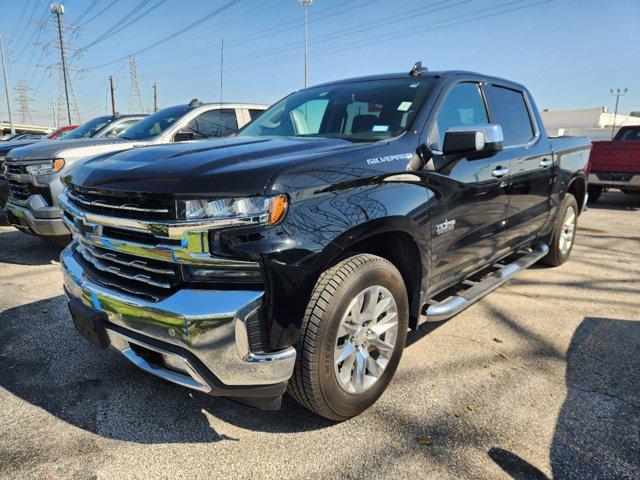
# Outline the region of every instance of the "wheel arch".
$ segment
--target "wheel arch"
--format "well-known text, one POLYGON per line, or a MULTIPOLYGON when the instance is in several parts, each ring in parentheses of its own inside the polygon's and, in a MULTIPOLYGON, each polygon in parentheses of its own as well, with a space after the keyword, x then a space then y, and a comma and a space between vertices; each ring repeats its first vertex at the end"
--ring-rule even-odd
POLYGON ((583 209, 584 209, 588 185, 585 177, 580 175, 575 175, 569 182, 566 192, 571 194, 575 197, 578 204, 579 214, 582 213, 583 209))

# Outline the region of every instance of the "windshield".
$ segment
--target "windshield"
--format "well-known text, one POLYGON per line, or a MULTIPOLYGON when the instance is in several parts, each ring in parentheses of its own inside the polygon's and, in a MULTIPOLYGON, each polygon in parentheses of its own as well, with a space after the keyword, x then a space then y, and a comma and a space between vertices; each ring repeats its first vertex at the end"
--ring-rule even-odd
POLYGON ((402 78, 392 79, 364 81, 310 88, 295 93, 283 99, 257 118, 238 134, 238 136, 288 136, 341 138, 352 141, 375 141, 396 136, 407 130, 411 122, 434 83, 433 79, 402 78))
POLYGON ((186 105, 179 106, 169 107, 159 111, 145 118, 124 131, 118 137, 131 140, 145 140, 157 136, 168 128, 191 109, 186 105))
POLYGON ((64 136, 64 139, 72 139, 89 138, 93 137, 101 130, 107 125, 113 121, 113 116, 104 116, 95 118, 81 125, 75 129, 71 131, 64 136))

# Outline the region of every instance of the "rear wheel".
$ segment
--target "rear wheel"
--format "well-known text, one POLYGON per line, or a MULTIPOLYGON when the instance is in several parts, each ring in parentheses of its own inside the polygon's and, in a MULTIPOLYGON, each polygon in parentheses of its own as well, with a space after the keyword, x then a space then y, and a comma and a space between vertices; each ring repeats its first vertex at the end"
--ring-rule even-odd
POLYGON ((603 190, 602 186, 595 185, 592 185, 588 186, 588 196, 589 194, 588 200, 591 202, 597 202, 597 201, 601 195, 603 190))
POLYGON ((297 348, 298 353, 294 374, 289 384, 289 392, 300 404, 326 418, 340 421, 356 416, 373 404, 381 395, 394 375, 404 347, 408 325, 408 298, 402 276, 393 264, 383 258, 367 254, 359 254, 346 259, 322 274, 316 285, 306 311, 297 348))
POLYGON ((578 207, 575 197, 571 194, 566 194, 561 206, 552 237, 549 253, 543 258, 543 262, 552 266, 558 266, 566 262, 569 257, 574 243, 577 226, 578 207))

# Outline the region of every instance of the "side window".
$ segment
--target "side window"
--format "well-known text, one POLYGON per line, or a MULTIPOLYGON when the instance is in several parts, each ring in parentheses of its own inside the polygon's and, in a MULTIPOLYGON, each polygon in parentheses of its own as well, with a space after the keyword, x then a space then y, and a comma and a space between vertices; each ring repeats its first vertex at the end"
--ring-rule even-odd
POLYGON ((251 121, 252 121, 260 115, 265 110, 249 109, 249 113, 251 121))
POLYGON ((201 138, 221 137, 230 135, 236 132, 238 128, 235 109, 222 109, 220 110, 211 110, 201 114, 189 122, 186 129, 194 133, 196 139, 201 138))
POLYGON ((133 119, 131 120, 123 121, 110 129, 110 130, 103 135, 106 137, 113 137, 118 135, 131 126, 139 121, 141 119, 133 119))
POLYGON ((490 94, 493 123, 500 125, 503 131, 505 146, 520 145, 528 143, 534 136, 534 132, 530 115, 524 98, 521 92, 507 88, 492 85, 490 88, 490 94))
POLYGON ((449 93, 441 106, 436 118, 436 120, 428 136, 428 144, 436 150, 442 150, 442 146, 445 134, 448 129, 453 126, 487 124, 489 123, 487 112, 481 92, 478 83, 469 82, 457 84, 449 93))

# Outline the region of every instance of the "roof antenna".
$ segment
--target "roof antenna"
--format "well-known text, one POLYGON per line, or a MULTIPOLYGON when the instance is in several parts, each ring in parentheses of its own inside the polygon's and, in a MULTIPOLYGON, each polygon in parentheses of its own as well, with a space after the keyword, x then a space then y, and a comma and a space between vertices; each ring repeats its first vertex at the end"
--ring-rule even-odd
POLYGON ((410 75, 416 77, 418 76, 422 73, 426 72, 429 70, 427 68, 422 66, 422 62, 421 61, 417 61, 413 66, 410 72, 409 73, 410 75))

